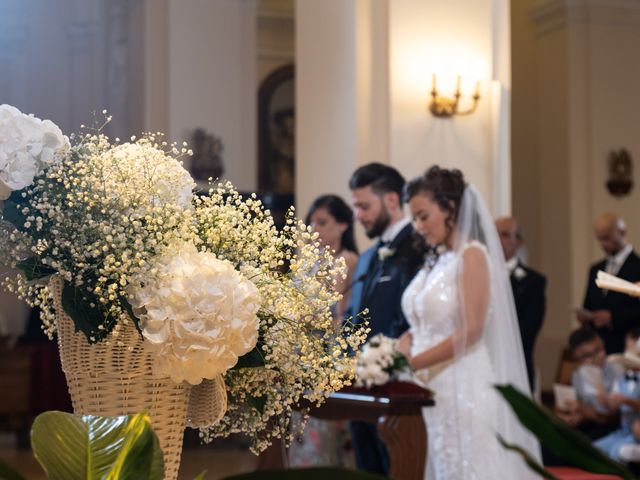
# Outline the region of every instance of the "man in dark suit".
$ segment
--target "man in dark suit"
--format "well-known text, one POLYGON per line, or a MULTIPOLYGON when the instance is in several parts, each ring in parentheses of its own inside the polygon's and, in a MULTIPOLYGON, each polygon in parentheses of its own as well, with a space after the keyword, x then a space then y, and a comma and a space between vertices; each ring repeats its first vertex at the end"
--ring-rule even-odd
POLYGON ((630 329, 640 325, 640 303, 636 298, 620 293, 599 289, 595 284, 597 272, 601 270, 634 283, 640 281, 640 259, 626 239, 626 226, 623 219, 612 213, 606 213, 601 215, 596 219, 594 227, 595 235, 607 257, 590 268, 586 292, 582 308, 576 312, 577 319, 584 324, 591 324, 603 339, 607 354, 622 352, 624 350, 625 336, 630 329))
MULTIPOLYGON (((347 314, 356 324, 360 320, 357 315, 367 308, 371 336, 381 333, 396 338, 409 328, 401 308, 402 293, 422 264, 422 253, 414 246, 413 230, 410 220, 404 215, 402 197, 405 180, 393 167, 377 163, 373 163, 358 168, 349 181, 353 202, 355 219, 362 224, 368 237, 372 239, 378 238, 378 242, 360 256, 354 272, 352 290, 347 314)), ((378 437, 376 425, 364 422, 351 422, 350 426, 358 468, 383 474, 388 473, 389 461, 385 447, 378 437)))
POLYGON ((545 296, 546 278, 539 273, 523 264, 516 255, 518 250, 523 244, 523 237, 516 219, 512 217, 503 217, 496 220, 496 225, 502 246, 510 278, 519 325, 530 388, 534 391, 534 383, 535 377, 533 356, 536 339, 541 329, 544 320, 546 301, 545 296))

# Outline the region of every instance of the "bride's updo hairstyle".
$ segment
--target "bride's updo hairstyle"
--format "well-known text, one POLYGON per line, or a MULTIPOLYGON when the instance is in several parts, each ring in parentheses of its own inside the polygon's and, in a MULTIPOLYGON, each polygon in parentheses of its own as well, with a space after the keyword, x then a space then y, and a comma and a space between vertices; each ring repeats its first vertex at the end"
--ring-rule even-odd
POLYGON ((404 193, 404 199, 407 203, 414 197, 419 194, 425 194, 443 210, 449 214, 445 224, 448 234, 452 232, 455 227, 459 212, 466 184, 463 174, 459 169, 445 169, 435 165, 430 168, 422 175, 413 179, 406 185, 404 193))

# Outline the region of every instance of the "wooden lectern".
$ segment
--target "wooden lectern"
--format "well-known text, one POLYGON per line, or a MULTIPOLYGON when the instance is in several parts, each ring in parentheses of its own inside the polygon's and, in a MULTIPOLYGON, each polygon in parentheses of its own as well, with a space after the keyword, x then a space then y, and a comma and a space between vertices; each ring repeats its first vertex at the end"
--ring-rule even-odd
MULTIPOLYGON (((423 480, 427 456, 427 433, 422 415, 422 408, 435 405, 432 392, 409 382, 390 382, 388 384, 370 389, 348 387, 331 395, 321 407, 311 407, 309 414, 314 417, 327 420, 354 420, 370 422, 378 425, 380 436, 386 445, 390 456, 390 478, 394 480, 423 480)), ((260 468, 282 468, 282 453, 279 446, 274 446, 272 453, 267 451, 265 456, 261 455, 260 468)))
POLYGON ((412 383, 404 382, 390 382, 388 384, 370 389, 348 387, 331 395, 321 407, 311 409, 310 415, 317 418, 329 420, 356 420, 377 423, 380 436, 386 445, 390 456, 390 478, 394 480, 423 480, 427 456, 427 433, 422 415, 422 408, 434 405, 432 392, 412 383))

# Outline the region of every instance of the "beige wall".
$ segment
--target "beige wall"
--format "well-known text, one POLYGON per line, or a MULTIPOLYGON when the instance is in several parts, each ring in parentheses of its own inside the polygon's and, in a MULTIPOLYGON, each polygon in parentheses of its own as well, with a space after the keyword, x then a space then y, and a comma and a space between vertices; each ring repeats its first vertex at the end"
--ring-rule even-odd
MULTIPOLYGON (((491 0, 456 2, 398 0, 391 3, 391 27, 390 31, 391 57, 391 162, 409 177, 420 174, 429 166, 437 163, 443 166, 461 168, 491 203, 493 183, 490 88, 492 70, 492 31, 491 0), (440 57, 441 63, 470 62, 477 61, 482 64, 482 98, 478 110, 472 116, 449 119, 434 118, 428 111, 429 91, 431 86, 430 65, 434 57, 440 57)), ((465 84, 463 78, 463 93, 470 94, 474 83, 465 84)), ((442 88, 453 88, 452 84, 443 84, 442 88)))
POLYGON ((636 111, 640 101, 640 67, 637 50, 640 39, 640 7, 637 3, 623 0, 574 2, 557 0, 550 1, 512 0, 513 59, 513 208, 524 227, 531 265, 548 276, 548 311, 545 325, 537 346, 537 362, 542 366, 544 383, 547 387, 553 382, 560 352, 572 327, 571 307, 580 304, 584 293, 588 265, 600 257, 601 253, 592 235, 591 222, 601 211, 612 210, 627 218, 631 241, 640 244, 640 222, 634 214, 640 193, 635 188, 630 196, 623 199, 614 198, 606 191, 607 155, 610 150, 626 147, 634 157, 640 154, 640 120, 636 111))

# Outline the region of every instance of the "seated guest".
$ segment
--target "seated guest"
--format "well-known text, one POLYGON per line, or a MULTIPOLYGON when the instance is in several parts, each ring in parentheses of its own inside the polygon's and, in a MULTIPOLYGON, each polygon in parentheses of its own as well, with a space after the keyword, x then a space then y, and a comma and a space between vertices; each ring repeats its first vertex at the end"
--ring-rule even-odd
POLYGON ((596 219, 594 230, 596 237, 607 257, 591 267, 589 274, 586 292, 582 309, 577 310, 576 317, 584 325, 589 325, 593 327, 603 340, 607 354, 623 352, 626 333, 631 329, 640 325, 640 303, 637 299, 621 293, 599 289, 595 284, 595 279, 598 271, 602 270, 631 282, 640 282, 640 259, 626 239, 626 227, 623 219, 612 213, 605 213, 596 219))
POLYGON ((523 264, 516 255, 518 250, 523 244, 523 237, 516 219, 512 217, 503 217, 496 220, 496 226, 503 249, 512 287, 520 331, 530 387, 534 390, 534 369, 533 354, 535 342, 543 323, 545 311, 545 296, 546 278, 539 273, 523 264))
POLYGON ((640 369, 640 349, 637 342, 640 337, 640 331, 634 329, 627 334, 624 360, 626 374, 619 377, 614 385, 613 391, 606 396, 604 400, 610 411, 620 411, 620 424, 618 429, 603 438, 596 441, 594 445, 616 461, 626 461, 635 460, 633 453, 637 453, 638 447, 638 439, 636 435, 640 429, 640 382, 638 376, 640 369))
POLYGON ((572 357, 580 364, 572 376, 571 382, 576 392, 577 401, 568 403, 563 410, 556 409, 557 416, 592 439, 597 439, 615 430, 617 418, 616 412, 611 411, 606 401, 607 395, 612 391, 617 380, 622 376, 623 372, 617 364, 607 360, 603 342, 599 335, 592 329, 588 327, 583 327, 571 333, 569 340, 569 349, 572 357))

